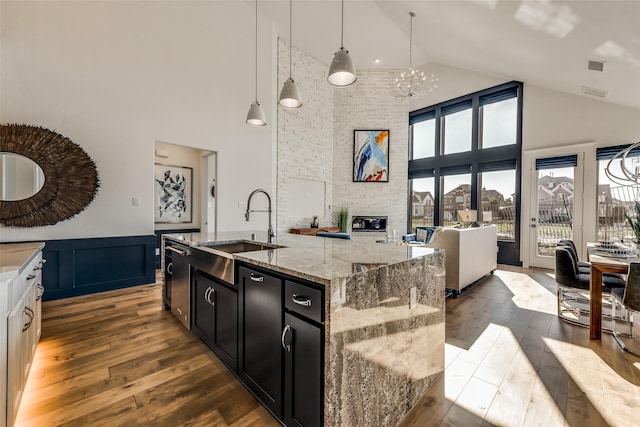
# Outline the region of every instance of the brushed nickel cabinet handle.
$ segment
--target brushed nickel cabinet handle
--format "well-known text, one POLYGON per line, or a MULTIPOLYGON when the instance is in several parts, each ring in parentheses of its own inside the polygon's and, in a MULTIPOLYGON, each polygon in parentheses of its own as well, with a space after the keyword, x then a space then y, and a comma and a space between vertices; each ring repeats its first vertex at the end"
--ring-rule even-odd
POLYGON ((264 282, 264 277, 259 275, 253 274, 255 273, 250 273, 250 278, 252 281, 259 282, 264 282))
POLYGON ((304 296, 299 296, 295 294, 292 294, 292 298, 293 302, 299 305, 309 307, 312 305, 312 300, 304 296))
POLYGON ((282 347, 288 352, 292 351, 291 350, 291 344, 286 342, 287 333, 291 330, 291 326, 290 325, 286 325, 283 330, 283 332, 281 337, 281 341, 282 347))
POLYGON ((28 315, 29 319, 24 325, 22 329, 22 332, 26 332, 31 326, 33 322, 34 318, 34 314, 35 314, 31 308, 27 306, 25 306, 23 311, 22 313, 28 315))

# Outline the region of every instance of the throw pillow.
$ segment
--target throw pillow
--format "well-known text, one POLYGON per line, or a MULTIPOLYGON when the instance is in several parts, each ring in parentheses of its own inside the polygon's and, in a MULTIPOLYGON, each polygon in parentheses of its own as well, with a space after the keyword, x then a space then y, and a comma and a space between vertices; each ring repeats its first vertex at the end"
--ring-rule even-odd
POLYGON ((420 226, 416 228, 416 240, 425 243, 429 243, 432 238, 432 236, 437 227, 433 226, 420 226))
POLYGON ((434 230, 431 235, 428 243, 430 243, 436 240, 437 236, 444 230, 444 228, 440 226, 436 227, 434 227, 434 230))

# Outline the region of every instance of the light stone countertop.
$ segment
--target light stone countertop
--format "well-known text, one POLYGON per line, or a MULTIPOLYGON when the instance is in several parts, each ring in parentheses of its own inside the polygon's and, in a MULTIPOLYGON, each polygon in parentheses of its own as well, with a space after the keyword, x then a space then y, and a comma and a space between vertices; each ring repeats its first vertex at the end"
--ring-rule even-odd
POLYGON ((29 243, 8 243, 0 245, 0 281, 8 280, 18 276, 22 271, 44 246, 44 242, 31 242, 29 243))
MULTIPOLYGON (((234 259, 323 285, 325 289, 324 330, 324 426, 396 425, 441 376, 444 370, 445 252, 439 249, 379 243, 362 239, 349 240, 283 233, 273 241, 279 248, 233 254, 234 259)), ((250 242, 252 233, 256 236, 254 241, 260 243, 267 241, 265 232, 242 232, 166 234, 162 237, 182 242, 200 250, 209 250, 206 245, 243 240, 250 242)))
MULTIPOLYGON (((321 284, 326 285, 378 267, 392 265, 443 251, 439 249, 391 244, 376 243, 369 240, 351 240, 284 233, 274 238, 273 245, 281 246, 277 249, 233 254, 235 259, 321 284)), ((250 241, 253 233, 256 237, 254 241, 267 244, 266 232, 252 231, 236 232, 167 234, 163 236, 206 250, 206 245, 242 240, 250 241)))

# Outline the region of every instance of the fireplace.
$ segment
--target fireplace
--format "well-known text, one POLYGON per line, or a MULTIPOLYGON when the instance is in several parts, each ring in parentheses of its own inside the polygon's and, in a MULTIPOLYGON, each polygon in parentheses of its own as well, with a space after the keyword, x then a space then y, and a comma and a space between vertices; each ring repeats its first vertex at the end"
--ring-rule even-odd
POLYGON ((387 232, 387 216, 352 216, 352 232, 387 232))

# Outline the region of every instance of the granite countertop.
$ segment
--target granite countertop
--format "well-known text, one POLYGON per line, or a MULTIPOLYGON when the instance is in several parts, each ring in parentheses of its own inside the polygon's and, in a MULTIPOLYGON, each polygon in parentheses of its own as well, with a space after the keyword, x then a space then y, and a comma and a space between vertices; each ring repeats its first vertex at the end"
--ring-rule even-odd
POLYGON ((0 281, 4 281, 18 276, 29 263, 45 245, 44 242, 31 242, 29 243, 8 243, 0 245, 0 281))
MULTIPOLYGON (((365 271, 388 265, 394 264, 436 253, 442 250, 432 248, 376 243, 369 240, 349 240, 284 233, 273 239, 273 244, 282 247, 268 250, 239 253, 233 254, 235 259, 322 284, 329 285, 339 279, 343 279, 365 271)), ((237 232, 166 234, 164 236, 196 247, 239 240, 251 241, 252 233, 256 236, 254 241, 267 243, 266 232, 250 231, 237 232)))

